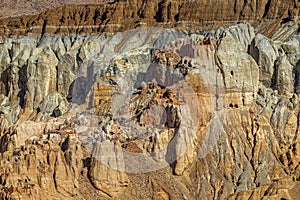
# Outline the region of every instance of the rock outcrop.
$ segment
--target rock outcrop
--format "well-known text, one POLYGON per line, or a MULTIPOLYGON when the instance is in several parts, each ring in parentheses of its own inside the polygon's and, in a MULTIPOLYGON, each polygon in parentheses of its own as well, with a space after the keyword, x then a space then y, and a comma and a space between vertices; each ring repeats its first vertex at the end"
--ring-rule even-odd
MULTIPOLYGON (((79 197, 76 190, 79 186, 78 182, 82 166, 82 159, 81 147, 77 139, 68 139, 73 136, 69 135, 65 142, 56 139, 60 135, 56 133, 50 133, 47 135, 43 135, 44 138, 40 138, 41 135, 33 136, 25 140, 25 144, 8 147, 1 155, 1 199, 28 199, 32 198, 39 199, 64 198, 74 196, 79 197)), ((23 130, 27 132, 34 132, 34 130, 23 130)), ((20 139, 19 133, 17 133, 16 139, 20 139)))
POLYGON ((156 26, 168 28, 176 27, 188 30, 202 29, 210 30, 222 26, 226 27, 233 25, 239 21, 246 21, 255 26, 260 27, 260 30, 269 36, 280 26, 280 20, 290 21, 295 20, 299 14, 299 2, 293 0, 277 1, 273 0, 249 1, 242 2, 238 0, 218 1, 204 0, 206 1, 182 0, 155 0, 151 1, 145 0, 141 1, 137 0, 119 0, 108 3, 97 5, 78 5, 61 7, 53 10, 49 10, 37 15, 31 16, 24 16, 17 18, 12 18, 2 19, 0 23, 0 30, 1 36, 13 36, 29 34, 70 34, 87 33, 116 32, 128 30, 138 27, 146 27, 156 26))
POLYGON ((293 12, 298 12, 298 3, 294 1, 248 1, 242 4, 235 0, 216 4, 210 1, 173 1, 119 1, 99 6, 57 8, 57 14, 51 21, 49 15, 55 11, 48 11, 37 16, 18 19, 6 19, 1 22, 5 26, 10 24, 9 33, 0 45, 0 185, 0 199, 263 199, 295 199, 299 198, 300 174, 299 102, 300 74, 300 35, 294 28, 297 21, 293 16, 293 12), (204 31, 195 30, 204 24, 186 29, 189 19, 209 21, 214 20, 255 20, 276 19, 276 23, 284 17, 292 18, 290 22, 281 26, 273 36, 284 40, 275 40, 262 34, 262 24, 253 26, 247 23, 240 23, 230 27, 204 31), (143 23, 168 27, 182 27, 180 29, 140 27, 143 23), (217 16, 220 6, 229 7, 230 3, 235 3, 233 8, 217 16), (22 28, 27 29, 28 36, 8 37, 10 33, 19 34, 22 28), (293 30, 283 36, 289 23, 293 30), (68 27, 63 31, 65 25, 77 26, 76 31, 68 27), (136 26, 137 19, 140 24, 139 28, 123 31, 136 26), (104 28, 87 27, 106 24, 104 28), (30 29, 35 24, 44 28, 30 29), (103 31, 111 31, 111 33, 99 33, 103 31), (128 15, 132 17, 124 22, 128 15))
POLYGON ((112 0, 87 0, 83 2, 79 2, 75 0, 56 0, 48 1, 44 0, 40 1, 28 0, 12 0, 10 1, 4 1, 0 3, 0 18, 16 17, 26 15, 30 15, 37 14, 43 11, 65 5, 87 4, 98 4, 107 3, 112 0))
POLYGON ((115 144, 109 141, 104 141, 103 143, 99 142, 95 144, 93 148, 92 155, 91 166, 89 170, 89 176, 91 177, 91 181, 94 186, 108 195, 112 197, 123 191, 128 186, 129 182, 127 175, 125 172, 125 166, 123 153, 120 147, 120 144, 115 144))

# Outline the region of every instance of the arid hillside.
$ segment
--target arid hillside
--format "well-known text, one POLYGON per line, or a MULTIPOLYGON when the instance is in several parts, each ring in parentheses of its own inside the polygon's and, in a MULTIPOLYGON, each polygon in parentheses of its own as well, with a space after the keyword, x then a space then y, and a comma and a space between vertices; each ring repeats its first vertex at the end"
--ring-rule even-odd
POLYGON ((194 30, 196 29, 209 30, 233 25, 239 22, 247 22, 254 26, 259 28, 265 35, 272 35, 282 22, 293 20, 299 16, 299 2, 293 0, 275 1, 276 0, 244 1, 234 0, 222 1, 202 0, 204 1, 181 0, 133 0, 129 1, 123 0, 119 0, 112 3, 108 3, 96 5, 69 5, 45 11, 39 14, 14 18, 7 18, 0 21, 0 34, 3 36, 13 36, 29 34, 55 34, 86 33, 117 32, 145 26, 149 27, 154 26, 169 28, 175 27, 187 30, 194 30))
POLYGON ((0 199, 7 200, 58 199, 71 200, 149 200, 255 200, 260 199, 297 200, 300 196, 300 50, 299 1, 289 0, 119 0, 102 4, 76 5, 62 5, 62 1, 22 1, 5 4, 3 14, 14 16, 22 11, 20 6, 24 4, 24 13, 34 8, 34 14, 0 19, 0 199))

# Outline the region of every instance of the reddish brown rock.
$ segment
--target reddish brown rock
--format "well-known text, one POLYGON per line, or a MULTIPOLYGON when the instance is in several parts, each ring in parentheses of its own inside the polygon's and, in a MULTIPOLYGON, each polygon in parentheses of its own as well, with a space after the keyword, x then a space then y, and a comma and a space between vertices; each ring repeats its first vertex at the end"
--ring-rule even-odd
POLYGON ((299 16, 299 2, 291 0, 282 1, 268 0, 244 2, 238 0, 220 1, 215 2, 210 0, 201 1, 183 0, 162 0, 146 1, 132 0, 130 1, 120 0, 112 3, 85 6, 77 5, 60 7, 56 9, 46 11, 36 15, 13 18, 2 19, 0 23, 0 32, 2 36, 12 36, 28 34, 53 34, 84 33, 115 32, 122 31, 141 26, 156 26, 169 28, 174 27, 180 28, 188 30, 193 29, 210 29, 232 25, 240 21, 247 21, 255 26, 262 26, 262 32, 271 35, 278 27, 283 18, 287 18, 291 15, 295 16, 299 16))

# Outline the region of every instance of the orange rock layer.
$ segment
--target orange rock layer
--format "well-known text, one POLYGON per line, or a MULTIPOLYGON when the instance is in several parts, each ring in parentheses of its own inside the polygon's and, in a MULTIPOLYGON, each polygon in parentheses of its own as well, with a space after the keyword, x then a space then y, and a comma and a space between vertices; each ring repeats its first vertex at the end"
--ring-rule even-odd
POLYGON ((280 23, 284 19, 291 19, 299 15, 299 9, 300 5, 299 1, 289 0, 285 0, 277 1, 273 0, 245 1, 234 0, 220 1, 203 0, 199 1, 187 0, 132 0, 128 1, 124 0, 118 0, 112 3, 97 5, 70 5, 51 10, 46 11, 36 15, 2 19, 0 22, 0 36, 10 36, 30 34, 69 34, 109 32, 115 32, 122 31, 141 26, 153 26, 182 28, 186 30, 195 29, 213 29, 221 26, 226 27, 240 21, 246 21, 255 26, 266 24, 263 31, 270 34, 280 23))

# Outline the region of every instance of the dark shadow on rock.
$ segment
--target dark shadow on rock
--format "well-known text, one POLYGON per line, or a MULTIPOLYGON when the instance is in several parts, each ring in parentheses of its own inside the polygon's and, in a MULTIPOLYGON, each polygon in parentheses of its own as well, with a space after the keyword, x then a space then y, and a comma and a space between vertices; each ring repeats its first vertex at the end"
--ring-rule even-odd
POLYGON ((68 92, 67 97, 66 97, 68 102, 72 102, 73 91, 74 85, 76 80, 75 80, 70 84, 68 92))
POLYGON ((92 87, 95 83, 99 77, 99 75, 95 70, 95 66, 92 64, 88 66, 87 71, 87 75, 86 77, 82 76, 79 77, 74 80, 71 84, 69 88, 69 93, 67 98, 69 102, 75 103, 76 104, 81 105, 85 103, 87 99, 86 99, 92 87))
POLYGON ((178 50, 177 49, 177 53, 182 57, 185 57, 186 56, 190 58, 193 58, 194 56, 195 51, 192 45, 193 44, 187 44, 183 46, 178 50))
POLYGON ((175 174, 175 169, 177 162, 177 158, 178 156, 176 151, 176 147, 178 140, 177 142, 178 135, 177 137, 178 131, 180 129, 176 128, 174 132, 174 136, 173 137, 170 141, 167 147, 167 150, 165 158, 166 160, 169 164, 172 170, 172 173, 175 174))
POLYGON ((164 66, 156 63, 152 63, 148 68, 146 72, 147 73, 139 73, 137 79, 137 80, 134 86, 136 88, 140 87, 141 83, 144 82, 148 83, 153 81, 154 80, 160 85, 166 87, 173 85, 181 80, 185 79, 184 78, 180 73, 174 73, 175 71, 172 66, 166 65, 164 66))
POLYGON ((72 89, 72 93, 71 102, 76 104, 80 105, 84 103, 89 90, 87 90, 87 78, 85 77, 79 77, 75 79, 71 85, 73 86, 71 87, 70 85, 69 94, 71 89, 72 89))
POLYGON ((8 83, 9 77, 9 68, 6 68, 1 74, 1 82, 3 83, 4 87, 4 95, 7 96, 8 96, 9 92, 9 87, 8 83))
POLYGON ((53 111, 51 115, 51 117, 55 117, 56 118, 61 116, 62 114, 61 110, 57 107, 53 110, 53 111))
POLYGON ((17 96, 21 99, 20 100, 19 105, 20 105, 22 109, 23 108, 25 107, 25 96, 27 89, 27 80, 28 82, 27 73, 27 66, 26 65, 22 66, 18 72, 19 78, 18 82, 18 86, 20 89, 20 90, 17 96))
POLYGON ((294 70, 294 83, 295 93, 299 93, 300 91, 300 60, 299 60, 296 65, 296 66, 294 70))

